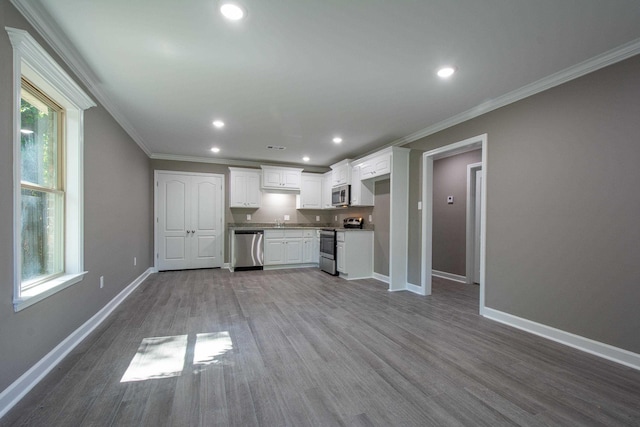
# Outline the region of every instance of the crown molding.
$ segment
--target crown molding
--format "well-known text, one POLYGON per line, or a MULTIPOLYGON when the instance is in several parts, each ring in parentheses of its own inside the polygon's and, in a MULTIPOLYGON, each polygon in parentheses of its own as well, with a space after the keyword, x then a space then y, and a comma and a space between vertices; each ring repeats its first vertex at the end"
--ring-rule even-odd
POLYGON ((100 87, 100 79, 91 69, 71 42, 42 5, 41 1, 27 0, 9 0, 35 29, 38 33, 65 63, 125 131, 149 157, 152 153, 147 147, 142 138, 128 119, 120 112, 116 106, 100 87))
POLYGON ((480 104, 466 111, 387 144, 379 149, 391 146, 398 146, 405 145, 497 109, 557 86, 636 55, 640 53, 640 39, 636 39, 590 59, 560 71, 494 99, 480 104))
POLYGON ((258 161, 240 160, 220 158, 214 158, 191 156, 187 156, 168 154, 154 153, 149 156, 151 159, 188 162, 218 164, 232 166, 250 167, 259 168, 264 165, 271 166, 301 167, 306 172, 324 173, 331 169, 326 167, 295 164, 288 164, 276 163, 268 161, 258 161))
MULTIPOLYGON (((406 136, 395 140, 363 155, 364 156, 388 147, 405 145, 497 109, 585 75, 592 72, 636 55, 640 53, 640 39, 636 39, 611 50, 503 95, 480 104, 468 110, 406 136)), ((115 105, 100 87, 100 81, 69 40, 42 5, 41 0, 9 0, 71 69, 119 124, 150 158, 159 158, 170 159, 152 153, 129 120, 121 114, 115 105)), ((193 161, 209 163, 222 163, 216 159, 201 158, 194 160, 184 160, 191 158, 186 156, 182 161, 193 161)), ((248 165, 257 165, 261 163, 227 160, 225 164, 248 165)))

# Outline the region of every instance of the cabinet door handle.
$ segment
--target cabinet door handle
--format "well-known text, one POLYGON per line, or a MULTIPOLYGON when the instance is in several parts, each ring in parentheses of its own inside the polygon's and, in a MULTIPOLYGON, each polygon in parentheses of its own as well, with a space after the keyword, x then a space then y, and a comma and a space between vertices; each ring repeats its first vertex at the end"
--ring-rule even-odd
POLYGON ((195 234, 195 230, 192 230, 192 234, 195 234))
POLYGON ((187 234, 191 233, 190 232, 190 230, 187 230, 187 234))

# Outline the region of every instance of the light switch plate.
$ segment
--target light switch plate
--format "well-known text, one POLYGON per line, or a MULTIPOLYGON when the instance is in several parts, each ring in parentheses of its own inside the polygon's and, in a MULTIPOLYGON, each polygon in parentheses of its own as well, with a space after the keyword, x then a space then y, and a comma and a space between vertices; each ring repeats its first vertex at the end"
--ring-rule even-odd
POLYGON ((368 217, 368 221, 371 222, 372 222, 372 215, 369 215, 368 217))
POLYGON ((252 217, 251 214, 247 214, 246 216, 246 220, 249 221, 253 218, 252 217))
POLYGON ((422 210, 422 202, 420 201, 418 201, 418 210, 422 210))

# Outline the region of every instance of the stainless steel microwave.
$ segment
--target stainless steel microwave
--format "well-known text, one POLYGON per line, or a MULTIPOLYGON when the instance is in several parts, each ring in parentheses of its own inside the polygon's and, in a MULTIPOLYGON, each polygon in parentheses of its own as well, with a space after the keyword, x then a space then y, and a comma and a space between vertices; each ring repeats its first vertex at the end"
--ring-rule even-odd
POLYGON ((350 197, 350 185, 343 185, 332 188, 332 206, 346 206, 350 205, 351 198, 350 197))

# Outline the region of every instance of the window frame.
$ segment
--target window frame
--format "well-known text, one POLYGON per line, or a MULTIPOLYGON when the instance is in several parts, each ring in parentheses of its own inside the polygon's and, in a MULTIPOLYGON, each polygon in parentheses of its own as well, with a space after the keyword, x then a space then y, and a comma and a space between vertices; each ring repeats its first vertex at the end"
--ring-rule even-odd
POLYGON ((6 27, 13 49, 13 112, 14 222, 13 236, 14 240, 14 292, 13 299, 14 311, 20 311, 64 289, 81 281, 86 273, 84 267, 83 228, 83 116, 84 110, 97 105, 30 35, 27 31, 6 27), (63 262, 64 270, 62 274, 26 288, 22 287, 21 212, 21 188, 20 110, 22 79, 23 77, 64 109, 64 163, 63 170, 66 196, 64 202, 64 251, 63 262))

